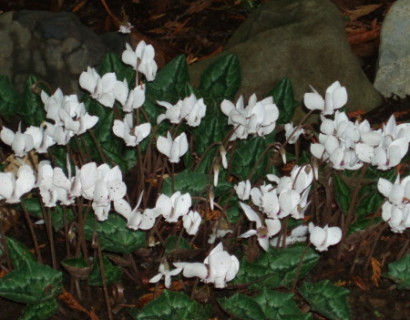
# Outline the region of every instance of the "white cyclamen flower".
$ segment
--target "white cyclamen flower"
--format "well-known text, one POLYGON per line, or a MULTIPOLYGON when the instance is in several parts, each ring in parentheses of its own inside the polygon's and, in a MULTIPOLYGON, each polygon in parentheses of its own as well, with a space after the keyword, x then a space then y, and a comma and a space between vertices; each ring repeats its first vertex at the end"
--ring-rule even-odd
POLYGON ((256 134, 259 136, 264 136, 272 132, 276 125, 276 121, 279 116, 279 111, 277 107, 273 102, 273 97, 268 97, 258 102, 255 94, 249 98, 248 104, 244 109, 244 105, 242 96, 240 97, 235 106, 230 100, 223 100, 221 104, 221 109, 224 114, 228 116, 228 124, 235 126, 235 131, 229 140, 242 139, 246 139, 249 134, 256 134))
POLYGON ((178 190, 171 197, 165 196, 167 195, 162 194, 157 198, 155 209, 157 209, 167 222, 173 223, 178 221, 179 217, 183 216, 187 214, 192 204, 192 200, 189 193, 181 194, 178 190))
POLYGON ((114 120, 113 129, 114 134, 119 137, 123 139, 127 146, 135 146, 137 145, 150 134, 151 128, 151 123, 146 123, 133 127, 133 114, 129 113, 125 115, 125 116, 123 121, 119 120, 114 120))
POLYGON ((226 283, 234 279, 239 270, 239 260, 233 255, 231 255, 223 249, 222 242, 213 249, 203 263, 198 263, 178 262, 174 263, 175 267, 183 269, 183 276, 188 277, 198 277, 202 282, 209 283, 214 283, 216 288, 226 288, 226 283))
POLYGON ((315 246, 316 250, 321 251, 327 251, 329 246, 335 245, 340 242, 342 235, 342 230, 338 227, 328 227, 327 225, 323 228, 316 226, 315 227, 313 223, 309 223, 310 242, 315 246))
POLYGON ((0 200, 5 199, 7 203, 11 203, 12 204, 20 202, 20 198, 25 194, 31 191, 35 185, 35 178, 34 173, 31 167, 27 165, 21 165, 16 173, 10 172, 5 173, 0 171, 0 200))
POLYGON ((249 180, 245 180, 247 181, 242 181, 235 185, 234 188, 239 199, 245 201, 249 199, 251 190, 251 185, 249 180))
POLYGON ((188 141, 185 133, 182 133, 173 140, 171 135, 169 131, 167 133, 167 138, 159 136, 157 140, 157 148, 162 154, 166 155, 171 163, 179 163, 180 159, 188 150, 188 141))
POLYGON ((154 225, 157 217, 160 215, 160 211, 155 209, 146 209, 142 212, 138 210, 142 199, 142 192, 139 198, 137 204, 133 210, 127 201, 123 199, 121 199, 114 201, 114 207, 115 211, 123 216, 127 221, 127 227, 134 230, 147 230, 151 229, 154 225))
POLYGON ((186 231, 189 235, 196 235, 198 231, 200 225, 202 221, 201 215, 196 211, 189 210, 188 214, 184 215, 182 219, 183 221, 183 225, 186 231))
POLYGON ((114 89, 117 83, 116 73, 110 72, 112 73, 107 73, 101 78, 94 68, 88 67, 86 72, 82 72, 79 79, 79 83, 82 88, 90 92, 91 96, 104 106, 112 108, 115 102, 115 98, 114 89))
POLYGON ((347 92, 345 87, 342 87, 339 81, 337 81, 327 88, 325 95, 325 99, 311 86, 313 93, 305 93, 304 98, 304 103, 307 108, 311 110, 319 110, 325 115, 330 115, 334 113, 334 111, 344 106, 347 102, 347 92))
POLYGON ((254 235, 257 235, 260 246, 266 251, 268 251, 269 245, 269 239, 278 233, 281 229, 281 222, 277 219, 265 219, 266 226, 262 224, 262 222, 258 214, 249 206, 241 202, 239 202, 245 214, 249 220, 256 223, 256 229, 252 229, 239 236, 242 238, 247 238, 254 235))
POLYGON ((4 126, 3 127, 0 133, 0 137, 3 142, 11 147, 13 151, 17 157, 22 157, 26 155, 30 151, 34 148, 34 142, 33 138, 30 134, 22 133, 21 130, 21 125, 20 123, 18 129, 16 133, 9 129, 4 126))
POLYGON ((103 164, 97 167, 96 163, 92 162, 82 166, 80 170, 80 174, 82 189, 82 194, 85 199, 93 200, 92 206, 99 221, 103 221, 108 218, 108 214, 111 208, 111 201, 116 201, 121 199, 125 196, 127 188, 125 184, 122 180, 122 174, 118 166, 111 168, 106 164, 103 164))
POLYGON ((177 268, 171 271, 169 269, 169 265, 166 259, 164 259, 160 264, 159 269, 159 273, 153 277, 148 281, 151 283, 156 283, 164 277, 165 283, 165 288, 169 288, 171 284, 171 277, 179 274, 182 270, 182 268, 177 268))
POLYGON ((140 41, 135 50, 126 42, 126 49, 122 55, 122 60, 125 64, 132 65, 133 69, 138 71, 145 75, 146 79, 149 81, 154 81, 155 77, 158 67, 154 59, 155 55, 154 49, 152 45, 147 45, 144 41, 140 41))

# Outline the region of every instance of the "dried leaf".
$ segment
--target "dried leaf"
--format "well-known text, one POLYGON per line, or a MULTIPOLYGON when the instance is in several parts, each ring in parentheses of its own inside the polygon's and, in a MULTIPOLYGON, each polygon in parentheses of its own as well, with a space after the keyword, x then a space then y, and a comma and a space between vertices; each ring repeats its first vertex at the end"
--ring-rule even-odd
POLYGON ((384 4, 372 4, 370 5, 360 6, 353 10, 345 10, 345 14, 349 17, 351 21, 357 20, 359 18, 367 15, 371 13, 381 7, 384 4))
POLYGON ((365 291, 369 289, 369 286, 365 283, 363 279, 358 276, 352 276, 352 283, 361 289, 365 291))
POLYGON ((74 13, 77 12, 82 9, 87 2, 87 0, 84 0, 78 3, 72 8, 72 12, 74 13))
POLYGON ((379 285, 379 281, 381 277, 381 264, 376 258, 372 257, 371 256, 370 263, 371 261, 372 274, 371 279, 375 286, 378 287, 379 285))
POLYGON ((87 314, 90 318, 92 320, 99 320, 99 319, 95 312, 93 308, 91 308, 91 311, 89 311, 83 307, 73 295, 66 291, 64 291, 59 297, 59 299, 63 301, 65 303, 72 309, 80 311, 87 314))

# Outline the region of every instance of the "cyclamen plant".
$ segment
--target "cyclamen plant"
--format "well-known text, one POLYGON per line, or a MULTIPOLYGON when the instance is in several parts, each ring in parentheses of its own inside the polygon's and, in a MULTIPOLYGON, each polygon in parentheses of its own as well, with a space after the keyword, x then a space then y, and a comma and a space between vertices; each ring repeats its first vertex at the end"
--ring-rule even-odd
MULTIPOLYGON (((227 56, 205 71, 200 87, 196 89, 189 84, 184 57, 177 58, 158 73, 153 46, 141 41, 134 50, 128 43, 120 61, 113 56, 107 57, 105 71, 89 67, 80 75, 79 84, 87 93, 81 103, 75 95, 65 96, 59 88, 52 94, 43 91, 39 94, 44 116, 36 125, 26 119, 27 129, 20 123, 16 132, 3 125, 0 137, 21 162, 17 172, 0 172, 0 199, 10 204, 20 203, 33 238, 37 261, 29 253, 17 258, 26 249, 3 235, 3 241, 9 248, 9 263, 16 269, 7 275, 9 282, 0 280, 0 295, 28 304, 26 314, 43 320, 57 311, 56 297, 63 291, 61 272, 58 268, 53 234, 60 231, 66 238, 66 257, 61 263, 75 281, 86 280, 88 284, 104 287, 108 318, 114 318, 106 284, 119 282, 123 270, 128 279, 140 285, 150 283, 160 292, 159 282, 163 280, 165 288, 177 291, 176 284, 181 280, 193 298, 201 291, 199 281, 210 290, 251 287, 266 299, 283 298, 284 293, 275 290, 279 287, 291 288, 313 268, 319 258, 310 244, 319 252, 328 251, 346 238, 351 227, 362 217, 354 215, 354 206, 362 207, 357 195, 367 187, 361 183, 371 169, 386 171, 397 166, 407 153, 410 140, 410 124, 396 124, 394 116, 380 129, 372 129, 367 120, 352 122, 342 109, 348 101, 347 89, 336 81, 327 90, 324 98, 316 91, 304 95, 304 104, 311 112, 320 111, 320 133, 316 136, 303 121, 296 125, 290 122, 295 106, 290 82, 285 79, 266 97, 260 100, 253 94, 245 105, 242 95, 235 104, 231 101, 239 86, 238 63, 235 57, 227 56), (54 287, 53 293, 35 300, 17 292, 25 285, 13 282, 22 268, 31 268, 28 275, 39 280, 38 288, 54 287), (42 263, 32 219, 38 224, 45 224, 54 270, 50 271, 42 263), (310 148, 286 174, 280 174, 279 168, 295 157, 288 151, 298 148, 301 137, 311 140, 310 148), (335 198, 338 208, 336 213, 330 213, 330 203, 324 206, 311 194, 313 190, 323 189, 327 199, 335 198), (148 255, 160 254, 152 261, 137 263, 135 259, 144 249, 148 255), (361 169, 352 193, 347 185, 352 172, 361 169), (276 138, 279 131, 284 131, 285 141, 276 138), (59 213, 63 216, 58 227, 56 220, 59 213), (35 161, 34 153, 41 155, 40 161, 35 161), (80 279, 73 270, 85 274, 80 279), (37 312, 47 304, 47 312, 37 312), (336 194, 330 193, 335 182, 336 194), (282 163, 276 162, 279 154, 282 163)), ((382 217, 395 233, 410 227, 410 182, 397 176, 395 184, 387 175, 378 182, 379 192, 388 199, 382 206, 382 217)), ((255 295, 226 294, 218 303, 226 312, 242 317, 236 309, 241 302, 251 300, 264 318, 275 319, 284 312, 288 317, 310 319, 311 315, 300 310, 290 296, 284 310, 261 306, 255 295)), ((336 302, 332 310, 306 297, 307 284, 299 292, 315 311, 338 318, 349 319, 349 311, 346 298, 336 302)), ((145 309, 134 311, 134 319, 143 319, 171 293, 165 291, 145 309)), ((198 303, 187 296, 174 295, 174 303, 188 303, 194 311, 198 303)), ((164 317, 179 311, 177 305, 171 305, 164 317)), ((342 289, 326 283, 324 291, 342 289)), ((378 210, 383 200, 381 196, 374 204, 378 210)), ((194 316, 208 318, 208 310, 194 316)), ((77 285, 76 296, 81 299, 81 290, 77 285)))

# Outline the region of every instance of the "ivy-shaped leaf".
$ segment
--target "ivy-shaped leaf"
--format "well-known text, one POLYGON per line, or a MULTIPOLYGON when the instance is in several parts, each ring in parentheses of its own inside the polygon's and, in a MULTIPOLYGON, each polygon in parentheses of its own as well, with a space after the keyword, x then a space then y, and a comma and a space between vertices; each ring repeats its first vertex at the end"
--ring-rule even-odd
POLYGON ((335 188, 335 198, 339 206, 345 214, 347 213, 349 208, 350 202, 350 189, 347 184, 343 181, 343 179, 336 174, 335 176, 334 174, 335 188))
MULTIPOLYGON (((146 83, 146 96, 153 101, 166 101, 171 103, 175 103, 179 100, 184 98, 190 94, 191 88, 188 84, 189 80, 188 68, 187 67, 185 55, 180 55, 174 59, 158 72, 154 81, 146 83)), ((157 106, 157 108, 161 113, 165 112, 164 108, 157 106)))
POLYGON ((241 140, 237 141, 237 146, 233 155, 234 159, 232 160, 233 166, 233 171, 232 173, 240 179, 245 180, 248 178, 251 173, 253 173, 253 179, 257 179, 263 176, 266 172, 267 167, 270 154, 269 152, 265 152, 267 147, 269 143, 274 137, 274 133, 266 137, 257 137, 257 136, 249 138, 246 140, 241 140))
POLYGON ((239 61, 236 55, 232 54, 228 54, 220 58, 211 64, 202 74, 199 88, 203 95, 209 97, 216 99, 220 102, 224 99, 233 99, 241 83, 241 77, 239 61))
POLYGON ((190 299, 187 295, 181 292, 175 292, 164 290, 161 296, 155 299, 145 306, 141 311, 133 310, 132 315, 135 320, 161 320, 165 319, 170 320, 190 319, 201 320, 205 320, 209 319, 209 306, 205 306, 205 307, 194 300, 190 299))
POLYGON ((110 72, 114 72, 116 74, 117 80, 122 81, 125 79, 131 88, 134 84, 135 80, 135 71, 129 66, 124 64, 121 59, 117 54, 111 53, 107 53, 103 58, 98 69, 98 72, 101 77, 105 74, 110 72))
POLYGON ((9 256, 13 265, 16 269, 23 267, 29 263, 31 262, 35 262, 36 261, 34 256, 25 245, 20 242, 9 237, 4 237, 7 241, 8 251, 9 256))
POLYGON ((31 75, 27 79, 23 96, 23 100, 24 102, 19 112, 26 126, 31 126, 29 125, 38 126, 45 120, 46 116, 43 103, 40 96, 40 92, 34 92, 33 88, 37 86, 38 80, 36 77, 31 75))
POLYGON ((303 246, 295 246, 286 248, 276 248, 270 247, 268 251, 262 254, 256 262, 250 263, 243 259, 241 262, 241 266, 237 276, 234 281, 235 284, 252 284, 250 288, 269 288, 273 289, 282 286, 290 287, 297 277, 298 279, 302 278, 315 266, 319 259, 319 255, 311 248, 303 246))
POLYGON ((269 95, 273 96, 274 102, 277 106, 279 110, 279 117, 277 121, 278 124, 283 124, 287 123, 291 120, 294 113, 295 109, 299 104, 295 99, 293 89, 291 82, 289 78, 283 78, 274 88, 269 94, 269 95))
POLYGON ((51 319, 53 315, 57 312, 58 308, 58 305, 56 299, 53 299, 37 304, 28 304, 23 310, 22 314, 19 319, 20 320, 44 320, 51 319))
POLYGON ((16 114, 23 102, 22 98, 15 89, 8 76, 0 75, 0 117, 4 118, 8 120, 16 114))
POLYGON ((398 289, 410 289, 410 255, 406 253, 403 257, 403 258, 397 261, 393 262, 388 265, 388 276, 394 279, 394 280, 397 284, 398 289))
MULTIPOLYGON (((120 281, 122 276, 122 269, 119 267, 112 264, 106 256, 103 256, 103 263, 106 280, 107 285, 108 284, 115 283, 120 281)), ((102 279, 100 269, 100 265, 99 263, 95 263, 93 268, 87 280, 87 283, 91 286, 102 286, 102 279)))
POLYGON ((300 289, 302 295, 311 306, 312 310, 316 311, 331 320, 347 320, 351 319, 350 308, 349 310, 348 299, 349 290, 334 285, 328 280, 325 280, 315 283, 304 282, 300 289))
POLYGON ((62 279, 62 273, 47 266, 29 260, 27 263, 12 271, 0 280, 0 295, 6 298, 17 302, 26 303, 38 303, 46 301, 56 297, 61 293, 63 288, 62 279))
POLYGON ((200 195, 202 191, 206 188, 209 183, 209 176, 203 173, 193 172, 190 170, 185 170, 172 177, 166 178, 163 182, 162 193, 163 193, 169 196, 172 195, 172 179, 174 179, 174 192, 179 191, 182 193, 190 193, 191 196, 196 195, 200 195))
POLYGON ((253 298, 243 294, 237 293, 229 298, 223 298, 218 300, 223 309, 228 313, 235 316, 236 318, 250 320, 265 320, 266 318, 262 308, 253 298))
POLYGON ((85 227, 85 233, 87 240, 91 241, 94 230, 94 226, 100 243, 103 250, 111 251, 111 252, 128 254, 139 248, 146 247, 146 233, 142 231, 134 231, 127 228, 125 220, 115 214, 110 214, 107 221, 97 222, 93 216, 89 215, 85 227))
POLYGON ((265 315, 265 319, 280 320, 285 320, 289 319, 296 320, 305 320, 312 319, 312 314, 303 314, 297 306, 293 298, 294 294, 290 293, 284 293, 263 288, 260 294, 254 297, 254 299, 261 307, 265 315))

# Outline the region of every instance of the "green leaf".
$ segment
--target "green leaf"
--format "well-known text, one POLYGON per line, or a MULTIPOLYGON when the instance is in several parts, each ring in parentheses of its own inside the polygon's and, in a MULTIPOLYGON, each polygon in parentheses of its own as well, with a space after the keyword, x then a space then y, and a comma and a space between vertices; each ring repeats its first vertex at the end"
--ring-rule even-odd
POLYGON ((23 310, 23 312, 19 319, 20 320, 44 320, 51 319, 52 316, 56 313, 58 309, 58 305, 56 299, 52 299, 50 300, 36 304, 30 304, 26 306, 23 310))
POLYGON ((315 266, 319 259, 319 255, 314 250, 309 247, 299 246, 284 248, 276 248, 270 247, 268 251, 262 254, 257 261, 253 263, 249 263, 243 258, 240 269, 237 276, 234 281, 235 284, 245 284, 254 283, 250 288, 275 288, 283 286, 290 287, 297 277, 298 279, 302 278, 315 266))
POLYGON ((125 79, 132 88, 135 81, 135 71, 129 66, 124 64, 121 59, 117 54, 111 53, 107 53, 103 58, 98 69, 98 72, 101 77, 105 74, 111 72, 115 72, 118 80, 122 81, 125 79))
POLYGON ((246 140, 237 141, 237 146, 233 156, 234 158, 232 162, 233 164, 233 174, 242 180, 248 179, 249 175, 253 172, 253 178, 257 179, 265 175, 270 155, 269 151, 263 154, 269 143, 269 141, 273 139, 274 133, 266 137, 257 137, 257 136, 249 138, 246 140))
POLYGON ((167 237, 165 245, 165 251, 166 255, 170 254, 173 250, 178 249, 191 249, 192 247, 187 239, 185 238, 172 235, 167 237))
POLYGON ((266 318, 262 308, 254 299, 244 294, 237 293, 230 297, 231 298, 227 298, 217 299, 222 307, 227 313, 231 314, 240 319, 253 320, 265 320, 266 318))
POLYGON ((12 271, 0 280, 0 295, 6 298, 17 302, 28 303, 37 303, 46 301, 56 297, 63 291, 62 277, 62 273, 49 267, 49 266, 40 264, 36 262, 30 261, 29 262, 12 271))
MULTIPOLYGON (((209 172, 209 163, 211 163, 214 156, 220 145, 214 145, 210 151, 209 147, 214 143, 223 141, 230 129, 227 123, 227 117, 223 115, 218 105, 214 102, 207 104, 207 111, 205 117, 203 118, 199 127, 192 129, 191 133, 193 137, 194 145, 194 149, 196 153, 202 157, 206 156, 208 160, 205 168, 200 172, 209 172), (207 150, 209 151, 206 155, 202 154, 207 150)), ((201 159, 201 166, 204 161, 206 159, 201 159)))
POLYGON ((103 250, 111 251, 111 252, 128 254, 139 248, 146 247, 146 233, 142 231, 134 231, 127 228, 125 220, 115 214, 109 214, 108 220, 101 222, 95 221, 94 217, 89 215, 86 222, 85 229, 85 233, 87 240, 91 241, 93 233, 95 228, 101 246, 103 250))
POLYGON ((300 293, 308 302, 313 310, 321 314, 331 320, 346 320, 351 319, 350 308, 349 310, 348 299, 349 290, 334 285, 328 279, 314 283, 304 282, 300 289, 300 293))
POLYGON ((224 99, 233 99, 241 83, 241 77, 239 61, 236 55, 232 54, 228 54, 220 58, 211 64, 202 74, 199 88, 204 95, 205 96, 214 98, 220 102, 224 99))
MULTIPOLYGON (((166 101, 171 103, 175 103, 179 100, 184 98, 190 94, 191 88, 188 83, 189 81, 189 76, 185 56, 181 55, 175 58, 164 67, 156 76, 154 81, 146 83, 146 96, 153 101, 166 101)), ((163 107, 157 106, 159 112, 164 114, 165 110, 163 107)))
POLYGON ((294 95, 293 88, 291 82, 289 78, 283 78, 268 95, 273 96, 274 101, 277 106, 279 110, 279 117, 277 121, 278 124, 283 124, 287 123, 291 120, 294 113, 295 109, 299 104, 299 102, 295 100, 294 95))
POLYGON ((191 196, 196 195, 200 195, 205 189, 209 183, 209 176, 203 173, 193 172, 190 170, 185 170, 172 177, 166 178, 163 182, 162 193, 163 193, 169 196, 173 194, 172 189, 172 179, 174 179, 174 192, 179 191, 182 193, 190 193, 191 196))
POLYGON ((34 92, 32 88, 37 86, 38 80, 36 77, 31 75, 27 79, 23 96, 23 100, 24 102, 22 108, 18 111, 27 127, 31 125, 35 126, 39 126, 46 118, 46 114, 44 109, 44 105, 41 99, 39 92, 34 92))
POLYGON ((397 284, 398 289, 410 289, 410 254, 405 254, 403 258, 397 261, 393 262, 388 265, 388 276, 394 279, 394 280, 397 284))
POLYGON ((16 269, 23 267, 27 264, 31 262, 35 262, 36 261, 34 256, 25 245, 20 242, 9 237, 4 237, 7 241, 8 251, 9 256, 13 265, 16 269))
MULTIPOLYGON (((51 222, 53 227, 55 231, 58 231, 64 227, 64 220, 66 219, 67 224, 70 224, 74 219, 74 214, 72 209, 61 205, 51 208, 50 207, 51 218, 51 222), (64 214, 67 216, 64 218, 64 214)), ((38 198, 28 198, 23 200, 27 210, 30 214, 30 215, 35 217, 39 219, 43 219, 43 217, 40 199, 38 198)), ((43 209, 48 210, 48 207, 43 209)))
POLYGON ((181 292, 175 292, 164 290, 161 296, 155 299, 145 306, 141 311, 135 310, 132 312, 134 320, 161 320, 165 319, 170 320, 192 319, 199 320, 205 320, 209 319, 209 305, 205 306, 206 307, 191 299, 185 294, 181 292))
MULTIPOLYGON (((119 267, 112 264, 107 257, 103 256, 103 263, 106 280, 107 285, 108 284, 120 282, 122 275, 122 269, 119 267)), ((100 265, 99 263, 95 263, 93 268, 89 276, 87 281, 89 285, 94 286, 102 286, 102 279, 100 269, 100 265)))
POLYGON ((293 298, 294 294, 290 293, 284 293, 263 288, 260 294, 254 298, 257 303, 261 306, 263 311, 265 315, 265 319, 280 320, 285 320, 289 319, 296 320, 307 320, 312 318, 311 314, 304 314, 297 306, 293 298))
POLYGON ((0 75, 0 117, 4 118, 8 120, 16 115, 16 113, 20 107, 23 101, 21 96, 18 94, 13 85, 8 77, 4 75, 0 75))
POLYGON ((335 198, 339 206, 345 214, 347 213, 349 208, 350 202, 350 189, 340 176, 336 174, 335 176, 334 174, 335 188, 335 198))

